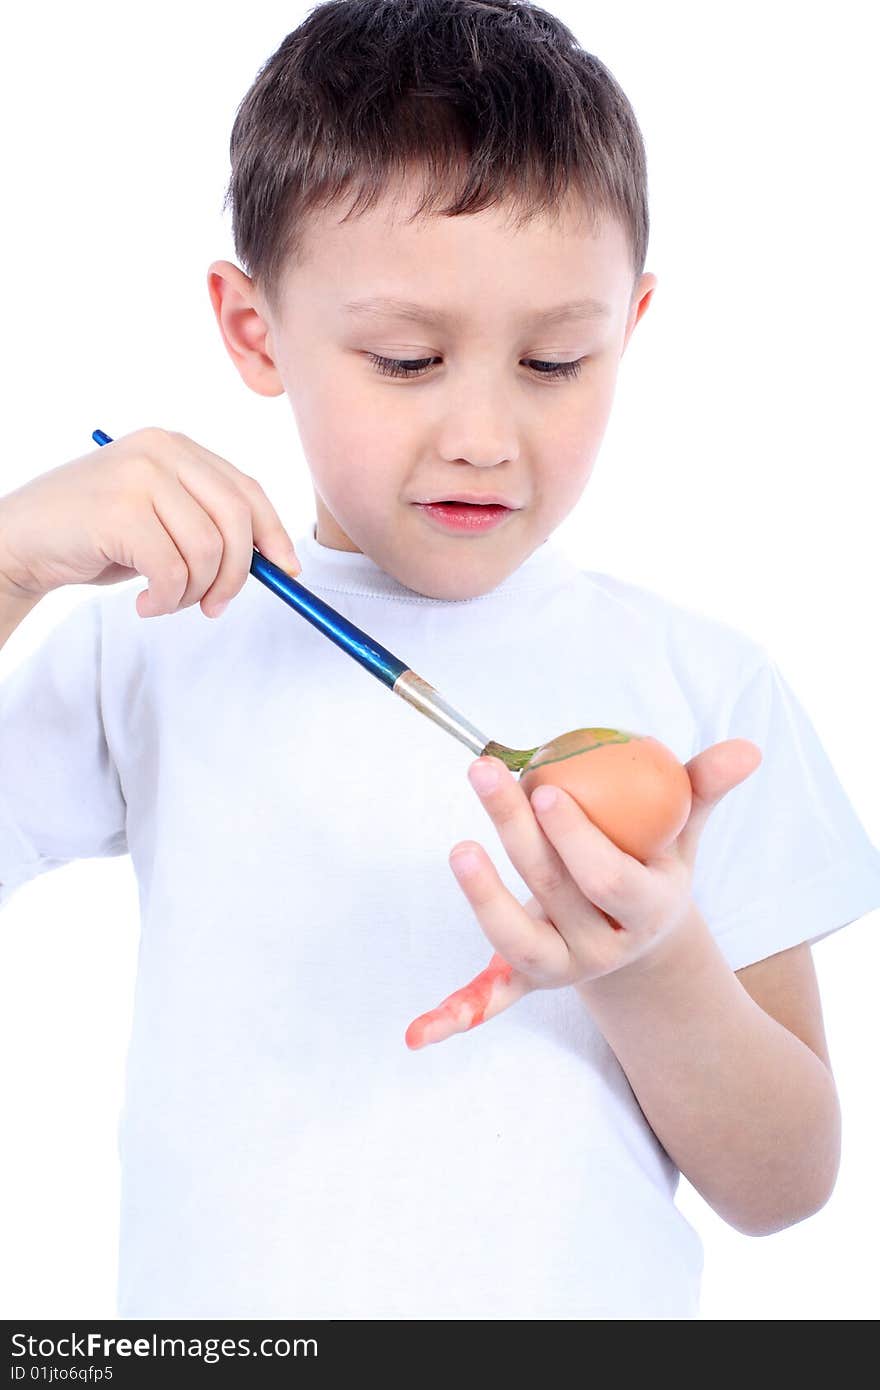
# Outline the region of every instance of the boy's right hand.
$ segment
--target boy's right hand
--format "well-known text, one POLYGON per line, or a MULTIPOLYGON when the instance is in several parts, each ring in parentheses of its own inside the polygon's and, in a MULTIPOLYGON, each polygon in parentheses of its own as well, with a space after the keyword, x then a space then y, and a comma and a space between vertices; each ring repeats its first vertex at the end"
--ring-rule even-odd
POLYGON ((249 575, 254 546, 269 560, 288 571, 301 569, 291 538, 256 480, 180 433, 150 426, 118 439, 39 476, 0 499, 0 590, 18 598, 37 598, 65 584, 113 584, 142 574, 150 582, 135 600, 138 616, 149 617, 176 612, 198 602, 207 616, 220 616, 216 609, 238 594, 249 575))

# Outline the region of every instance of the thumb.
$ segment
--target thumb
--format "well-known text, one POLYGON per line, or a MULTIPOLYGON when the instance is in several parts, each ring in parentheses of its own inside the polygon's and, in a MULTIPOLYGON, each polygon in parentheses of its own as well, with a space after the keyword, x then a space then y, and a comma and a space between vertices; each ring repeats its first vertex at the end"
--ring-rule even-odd
POLYGON ((294 578, 298 577, 302 569, 292 540, 285 529, 277 527, 269 535, 262 534, 259 541, 255 540, 256 547, 265 558, 294 578))
POLYGON ((713 809, 724 796, 754 772, 762 761, 762 752, 755 743, 743 738, 734 738, 712 746, 698 754, 685 765, 691 782, 692 792, 692 809, 688 820, 677 841, 679 852, 692 869, 700 836, 713 809))
POLYGON ((255 493, 251 500, 252 514, 252 532, 254 546, 264 558, 295 578, 302 571, 293 541, 274 507, 258 484, 255 493))

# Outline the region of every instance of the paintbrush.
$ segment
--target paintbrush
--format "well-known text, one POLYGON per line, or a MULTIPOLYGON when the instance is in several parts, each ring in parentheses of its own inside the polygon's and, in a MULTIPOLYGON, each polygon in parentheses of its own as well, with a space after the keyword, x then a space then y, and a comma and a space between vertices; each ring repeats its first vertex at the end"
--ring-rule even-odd
MULTIPOLYGON (((524 769, 538 749, 516 749, 489 739, 447 701, 438 690, 375 640, 254 548, 250 573, 389 689, 478 755, 496 757, 515 773, 524 769)), ((97 428, 91 436, 100 446, 113 442, 110 436, 97 428)))

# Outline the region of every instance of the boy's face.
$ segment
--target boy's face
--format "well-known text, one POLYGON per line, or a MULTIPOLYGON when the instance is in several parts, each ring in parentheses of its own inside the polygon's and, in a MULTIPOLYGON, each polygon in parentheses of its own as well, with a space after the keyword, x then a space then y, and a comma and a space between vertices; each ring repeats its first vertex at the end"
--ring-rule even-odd
POLYGON ((340 226, 340 210, 316 215, 309 227, 306 260, 288 273, 275 316, 249 277, 228 261, 214 262, 208 273, 209 290, 225 344, 245 382, 261 395, 288 394, 315 486, 318 541, 327 547, 368 554, 381 568, 418 593, 447 600, 474 597, 492 590, 544 542, 573 508, 587 483, 608 422, 622 353, 653 292, 657 277, 645 273, 634 288, 624 233, 617 222, 605 222, 595 236, 577 203, 514 232, 503 209, 405 223, 410 189, 400 184, 398 204, 390 193, 370 210, 340 226), (485 531, 451 532, 416 503, 461 493, 500 494, 516 507, 485 531), (391 310, 357 313, 350 302, 384 297, 416 303, 446 317, 435 322, 400 316, 391 310), (599 300, 607 312, 541 324, 540 311, 585 298, 599 300), (431 365, 405 377, 382 375, 370 355, 390 360, 432 359, 431 365), (528 364, 570 362, 584 357, 579 374, 567 378, 528 364))

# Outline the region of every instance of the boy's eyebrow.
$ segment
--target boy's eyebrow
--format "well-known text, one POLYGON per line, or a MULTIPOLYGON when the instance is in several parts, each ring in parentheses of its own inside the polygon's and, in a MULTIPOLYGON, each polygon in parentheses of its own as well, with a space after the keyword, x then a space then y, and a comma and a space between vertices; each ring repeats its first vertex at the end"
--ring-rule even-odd
MULTIPOLYGON (((391 317, 424 323, 436 326, 443 326, 449 322, 458 323, 461 317, 456 314, 449 314, 425 305, 392 297, 374 296, 346 302, 343 307, 351 313, 358 316, 391 317)), ((591 297, 587 297, 523 315, 523 321, 532 324, 551 324, 577 318, 594 319, 606 317, 611 313, 610 305, 591 297)))

